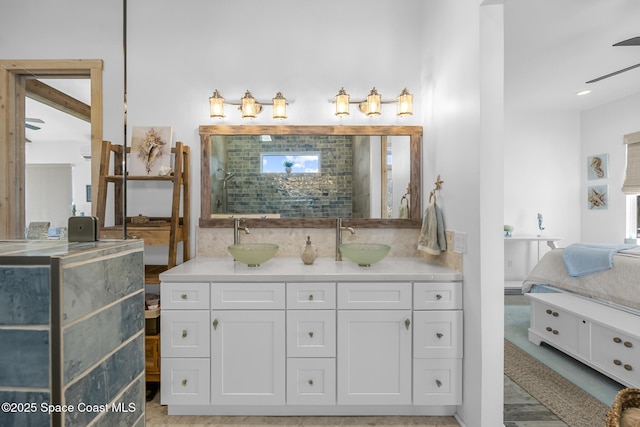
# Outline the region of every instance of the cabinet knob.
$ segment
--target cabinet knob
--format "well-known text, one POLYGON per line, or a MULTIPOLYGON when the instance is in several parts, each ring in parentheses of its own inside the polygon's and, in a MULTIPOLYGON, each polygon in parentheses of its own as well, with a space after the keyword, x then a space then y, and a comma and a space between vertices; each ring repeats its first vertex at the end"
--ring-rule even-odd
POLYGON ((437 338, 440 339, 445 335, 441 333, 436 333, 437 338))
POLYGON ((187 294, 181 294, 181 299, 185 300, 189 297, 188 296, 187 294))
POLYGON ((309 337, 312 338, 313 338, 314 334, 315 333, 311 331, 309 332, 308 333, 309 337))
POLYGON ((633 346, 633 344, 631 342, 627 341, 625 341, 624 344, 625 347, 628 348, 632 348, 633 346))
POLYGON ((625 370, 630 371, 632 370, 632 366, 628 364, 625 364, 624 367, 625 370))
POLYGON ((558 335, 559 333, 559 331, 558 330, 554 330, 551 332, 555 335, 558 335))
POLYGON ((441 387, 442 386, 442 382, 439 380, 434 381, 436 382, 437 387, 441 387))
POLYGON ((614 359, 613 362, 616 366, 619 366, 623 363, 620 360, 616 359, 614 359))
POLYGON ((187 330, 183 330, 182 333, 182 338, 186 338, 188 336, 188 332, 187 330))
POLYGON ((214 319, 212 323, 212 324, 214 331, 217 330, 218 325, 219 323, 218 319, 214 319))
POLYGON ((622 341, 622 339, 618 337, 614 337, 613 340, 616 343, 621 343, 622 341))
POLYGON ((188 386, 187 385, 187 379, 183 379, 181 382, 181 385, 184 387, 188 386))
POLYGON ((410 325, 411 323, 410 319, 406 319, 404 323, 407 330, 409 330, 410 325))
POLYGON ((308 300, 311 301, 315 300, 314 299, 314 295, 313 294, 309 294, 308 296, 308 300))
POLYGON ((312 379, 309 379, 308 382, 309 385, 313 385, 314 383, 312 379))
POLYGON ((552 310, 548 309, 547 308, 546 313, 551 315, 552 314, 552 310))
POLYGON ((559 315, 559 313, 557 312, 553 312, 552 315, 554 317, 558 317, 559 315))
POLYGON ((440 300, 442 299, 442 295, 440 294, 436 294, 436 300, 440 300))
POLYGON ((553 329, 550 327, 546 327, 546 331, 551 332, 552 332, 553 329))

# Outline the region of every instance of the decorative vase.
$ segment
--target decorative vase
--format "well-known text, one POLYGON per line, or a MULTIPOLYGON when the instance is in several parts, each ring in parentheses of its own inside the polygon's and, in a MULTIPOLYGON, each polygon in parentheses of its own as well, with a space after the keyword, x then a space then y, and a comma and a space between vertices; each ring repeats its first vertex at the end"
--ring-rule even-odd
POLYGON ((292 167, 287 166, 286 168, 285 166, 285 170, 287 174, 290 174, 292 171, 292 167))
POLYGON ((301 254, 301 258, 304 264, 309 265, 313 264, 317 256, 317 253, 315 245, 311 243, 310 236, 307 236, 307 240, 305 245, 303 245, 301 254))

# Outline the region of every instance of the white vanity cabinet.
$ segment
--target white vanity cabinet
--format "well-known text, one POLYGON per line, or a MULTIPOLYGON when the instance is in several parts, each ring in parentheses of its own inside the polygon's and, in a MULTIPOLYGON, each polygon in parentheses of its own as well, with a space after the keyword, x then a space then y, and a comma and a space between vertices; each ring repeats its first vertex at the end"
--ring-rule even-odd
POLYGON ((173 415, 451 415, 462 401, 462 283, 459 274, 415 260, 403 259, 384 265, 385 260, 367 269, 346 262, 318 261, 312 266, 304 266, 299 260, 274 259, 254 269, 236 263, 229 267, 229 261, 189 261, 161 275, 162 339, 163 344, 161 401, 173 415))
POLYGON ((338 283, 338 405, 361 404, 372 405, 391 404, 395 405, 411 403, 411 365, 412 315, 411 311, 412 289, 412 282, 386 282, 368 283, 338 283))
POLYGON ((462 403, 463 314, 462 307, 462 283, 414 282, 413 317, 414 321, 413 342, 413 404, 418 405, 458 405, 462 403))
POLYGON ((285 400, 285 283, 211 283, 211 403, 215 405, 283 405, 285 400))
POLYGON ((209 283, 203 282, 174 282, 164 284, 161 289, 162 312, 161 319, 161 379, 161 404, 208 404, 210 400, 210 390, 208 378, 210 374, 209 283))
POLYGON ((287 286, 287 390, 287 405, 336 405, 336 284, 332 282, 289 282, 287 286))

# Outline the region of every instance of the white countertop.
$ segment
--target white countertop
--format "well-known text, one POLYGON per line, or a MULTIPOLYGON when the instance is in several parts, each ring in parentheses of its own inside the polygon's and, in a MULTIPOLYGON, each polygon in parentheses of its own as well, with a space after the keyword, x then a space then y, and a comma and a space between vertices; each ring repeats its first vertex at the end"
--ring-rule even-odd
POLYGON ((403 280, 408 281, 462 281, 462 274, 447 268, 429 263, 419 258, 398 258, 388 257, 369 267, 361 267, 347 260, 336 261, 332 258, 319 258, 311 265, 306 265, 298 258, 286 258, 276 257, 257 267, 250 267, 231 258, 199 257, 188 261, 160 274, 160 280, 166 282, 189 281, 217 281, 245 282, 276 281, 352 281, 356 280, 389 281, 403 280))

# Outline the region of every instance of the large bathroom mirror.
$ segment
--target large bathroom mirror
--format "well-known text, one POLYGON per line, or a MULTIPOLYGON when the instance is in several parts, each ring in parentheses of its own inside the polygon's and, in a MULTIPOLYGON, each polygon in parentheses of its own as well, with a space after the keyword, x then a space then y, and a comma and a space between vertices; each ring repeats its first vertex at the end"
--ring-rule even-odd
POLYGON ((222 125, 218 126, 200 126, 201 146, 201 227, 230 227, 233 219, 240 217, 257 227, 331 227, 335 225, 335 218, 342 218, 351 224, 369 227, 419 227, 421 223, 421 207, 420 194, 422 126, 238 126, 222 125))

